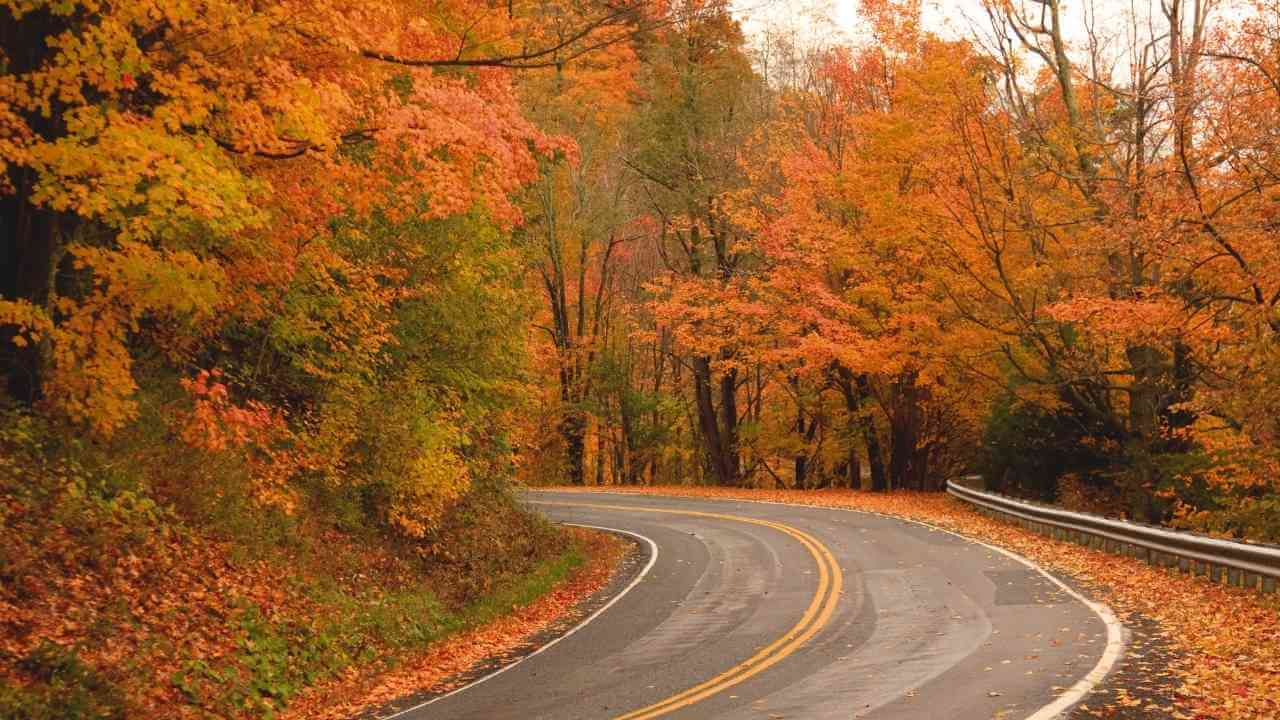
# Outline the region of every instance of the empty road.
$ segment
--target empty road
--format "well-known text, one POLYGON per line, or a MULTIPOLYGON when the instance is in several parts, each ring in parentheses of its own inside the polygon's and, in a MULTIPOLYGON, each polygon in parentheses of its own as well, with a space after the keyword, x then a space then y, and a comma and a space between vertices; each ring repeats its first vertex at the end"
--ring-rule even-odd
POLYGON ((1035 569, 991 548, 915 524, 861 513, 809 507, 601 493, 534 492, 527 501, 553 520, 609 528, 633 534, 645 555, 640 576, 607 609, 548 649, 480 683, 399 713, 397 720, 474 720, 706 718, 907 719, 988 720, 992 718, 1052 718, 1088 689, 1087 675, 1099 676, 1119 652, 1119 634, 1096 611, 1035 569))

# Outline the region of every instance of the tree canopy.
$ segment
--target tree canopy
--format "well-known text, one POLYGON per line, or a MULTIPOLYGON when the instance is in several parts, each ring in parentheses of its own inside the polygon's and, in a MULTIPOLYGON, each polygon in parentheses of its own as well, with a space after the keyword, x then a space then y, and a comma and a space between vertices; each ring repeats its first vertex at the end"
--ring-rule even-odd
POLYGON ((864 40, 746 34, 722 0, 408 3, 390 0, 132 2, 5 0, 0 38, 0 357, 10 401, 105 444, 157 413, 187 445, 251 456, 261 501, 289 508, 316 479, 360 488, 385 526, 420 537, 477 477, 551 481, 931 490, 976 469, 998 488, 1051 499, 1069 497, 1111 513, 1268 537, 1276 526, 1276 336, 1280 326, 1274 215, 1279 14, 1264 1, 1228 15, 1211 2, 1170 1, 1098 28, 1058 2, 989 2, 968 32, 945 37, 929 32, 917 1, 863 0, 864 40))

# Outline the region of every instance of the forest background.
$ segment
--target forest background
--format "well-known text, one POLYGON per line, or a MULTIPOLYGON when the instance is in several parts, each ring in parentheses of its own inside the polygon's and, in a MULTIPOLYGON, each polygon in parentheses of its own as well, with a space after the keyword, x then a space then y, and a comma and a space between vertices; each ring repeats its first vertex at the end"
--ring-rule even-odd
POLYGON ((1255 540, 1279 540, 1280 349, 1280 3, 1193 0, 1064 6, 1057 0, 977 3, 943 35, 931 31, 919 0, 861 0, 851 36, 825 32, 825 21, 739 24, 744 10, 717 0, 445 0, 428 4, 398 0, 0 0, 0 557, 3 690, 0 709, 39 718, 70 676, 86 708, 119 709, 180 698, 193 716, 281 707, 300 691, 399 642, 427 643, 485 613, 483 602, 544 587, 582 562, 581 548, 515 505, 512 485, 565 483, 939 491, 948 479, 977 471, 997 490, 1109 514, 1255 540), (189 639, 158 640, 175 610, 159 590, 168 581, 196 599, 189 639), (111 663, 125 656, 177 668, 158 689, 111 663))

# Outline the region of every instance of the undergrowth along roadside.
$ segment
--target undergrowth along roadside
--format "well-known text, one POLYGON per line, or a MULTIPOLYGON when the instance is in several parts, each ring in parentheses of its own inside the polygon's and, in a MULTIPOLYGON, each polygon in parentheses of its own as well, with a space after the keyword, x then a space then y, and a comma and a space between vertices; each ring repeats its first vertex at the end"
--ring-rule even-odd
POLYGON ((367 570, 344 577, 339 567, 324 568, 314 556, 292 566, 284 552, 251 562, 230 562, 227 544, 209 540, 160 513, 164 521, 144 527, 146 535, 121 558, 105 553, 88 565, 87 543, 125 544, 116 529, 100 524, 93 541, 72 537, 63 526, 44 528, 48 553, 18 543, 12 529, 32 530, 22 522, 5 527, 6 567, 0 664, 0 716, 10 720, 109 720, 136 717, 277 717, 313 717, 317 707, 354 707, 385 698, 388 688, 404 693, 428 687, 543 626, 605 582, 620 556, 621 541, 576 529, 560 534, 533 519, 549 549, 518 572, 509 572, 490 589, 463 602, 451 602, 428 573, 405 570, 384 549, 328 533, 323 545, 338 555, 355 555, 368 562, 367 570), (24 554, 27 572, 15 582, 13 557, 24 554))
POLYGON ((289 513, 252 503, 239 462, 150 436, 144 423, 104 445, 53 432, 34 416, 9 412, 0 426, 0 719, 19 720, 273 717, 303 697, 322 696, 356 676, 394 671, 449 638, 476 631, 573 584, 598 548, 522 509, 503 480, 478 478, 422 540, 386 532, 370 522, 347 522, 357 499, 304 485, 303 500, 289 513), (198 470, 202 483, 181 482, 198 470))
MULTIPOLYGON (((1175 707, 1153 708, 1155 716, 1187 719, 1258 720, 1280 716, 1280 597, 1221 586, 1137 561, 1045 537, 981 515, 951 496, 910 492, 872 493, 844 490, 761 490, 694 486, 608 487, 594 488, 554 488, 561 491, 604 492, 772 502, 872 512, 926 523, 1011 550, 1080 582, 1095 597, 1109 604, 1122 620, 1135 614, 1155 621, 1179 659, 1174 669, 1178 682, 1175 707)), ((1104 718, 1107 708, 1097 708, 1104 718)))
POLYGON ((377 674, 349 674, 331 688, 302 696, 284 715, 285 720, 342 720, 412 694, 446 692, 471 679, 468 671, 487 663, 505 663, 530 650, 530 640, 556 623, 577 621, 574 612, 583 601, 609 583, 631 544, 608 533, 582 528, 565 528, 577 551, 578 563, 554 587, 548 587, 530 602, 509 608, 499 599, 485 604, 492 613, 487 622, 453 636, 408 659, 396 668, 377 674))

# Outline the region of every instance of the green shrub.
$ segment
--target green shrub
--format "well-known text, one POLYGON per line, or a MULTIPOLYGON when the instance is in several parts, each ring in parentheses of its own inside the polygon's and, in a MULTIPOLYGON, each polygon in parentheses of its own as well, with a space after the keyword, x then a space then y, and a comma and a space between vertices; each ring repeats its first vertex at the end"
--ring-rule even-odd
POLYGON ((977 469, 993 490, 1043 501, 1057 501, 1059 478, 1069 474, 1079 477, 1088 484, 1101 485, 1106 483, 1105 473, 1118 465, 1120 458, 1120 439, 1083 415, 1068 408, 1050 411, 1038 406, 1022 403, 1010 395, 996 404, 988 418, 983 437, 983 445, 977 469))
POLYGON ((74 649, 65 648, 45 642, 16 662, 17 668, 29 677, 30 682, 24 685, 0 682, 0 717, 10 720, 122 720, 126 717, 125 701, 115 687, 82 661, 74 649))

